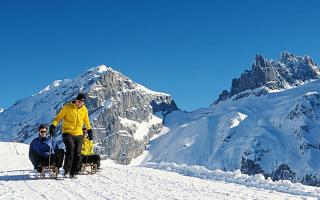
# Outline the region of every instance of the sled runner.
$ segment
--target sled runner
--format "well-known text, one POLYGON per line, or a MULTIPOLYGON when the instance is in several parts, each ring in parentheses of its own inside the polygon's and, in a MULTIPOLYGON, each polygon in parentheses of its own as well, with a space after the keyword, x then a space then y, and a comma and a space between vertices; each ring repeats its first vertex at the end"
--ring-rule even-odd
POLYGON ((59 171, 58 167, 52 166, 42 166, 41 169, 41 173, 38 173, 38 177, 42 179, 54 179, 58 180, 58 177, 59 171))

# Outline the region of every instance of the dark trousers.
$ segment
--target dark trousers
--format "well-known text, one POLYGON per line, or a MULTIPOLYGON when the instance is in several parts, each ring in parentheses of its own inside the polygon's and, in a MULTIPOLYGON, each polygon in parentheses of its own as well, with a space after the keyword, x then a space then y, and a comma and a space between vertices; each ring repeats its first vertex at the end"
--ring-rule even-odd
MULTIPOLYGON (((44 157, 37 153, 33 151, 29 151, 29 157, 35 169, 37 169, 41 167, 42 166, 48 166, 49 164, 49 157, 44 157)), ((58 168, 62 167, 63 160, 64 156, 64 150, 62 149, 58 149, 55 153, 50 156, 50 165, 53 166, 58 167, 58 168)))
POLYGON ((70 172, 68 173, 74 174, 78 172, 81 165, 81 155, 82 141, 82 137, 80 136, 74 136, 70 134, 66 133, 64 133, 63 136, 63 141, 66 147, 66 151, 64 163, 64 169, 66 173, 70 172))
POLYGON ((97 167, 100 168, 100 155, 82 155, 81 158, 81 163, 85 164, 86 163, 92 163, 97 164, 97 167))

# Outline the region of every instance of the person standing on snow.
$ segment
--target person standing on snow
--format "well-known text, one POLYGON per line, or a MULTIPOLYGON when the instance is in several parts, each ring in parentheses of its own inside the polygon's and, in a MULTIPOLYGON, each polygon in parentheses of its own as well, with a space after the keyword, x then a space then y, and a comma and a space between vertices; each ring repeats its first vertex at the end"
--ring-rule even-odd
POLYGON ((63 149, 59 149, 59 147, 55 139, 46 137, 48 132, 47 127, 46 125, 40 125, 38 129, 39 133, 39 136, 33 140, 32 141, 29 148, 29 158, 31 161, 33 165, 35 170, 40 173, 42 171, 41 167, 44 166, 48 166, 49 164, 59 168, 62 166, 63 159, 64 155, 64 151, 63 149), (50 157, 50 164, 49 161, 49 155, 50 157))
POLYGON ((93 140, 93 132, 91 128, 88 115, 88 111, 85 105, 84 106, 85 96, 83 93, 79 93, 76 98, 72 102, 65 104, 54 120, 50 126, 50 130, 49 131, 51 136, 53 136, 56 127, 62 119, 63 120, 62 129, 62 133, 63 141, 66 147, 66 153, 64 163, 64 171, 65 169, 64 176, 72 178, 78 174, 81 163, 81 157, 82 139, 83 131, 82 133, 83 123, 84 123, 87 129, 88 135, 89 140, 93 140))

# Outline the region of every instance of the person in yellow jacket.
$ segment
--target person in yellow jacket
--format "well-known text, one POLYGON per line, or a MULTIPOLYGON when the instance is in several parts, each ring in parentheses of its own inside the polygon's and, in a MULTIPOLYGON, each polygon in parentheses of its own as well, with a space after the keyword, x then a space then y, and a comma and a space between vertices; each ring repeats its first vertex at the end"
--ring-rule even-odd
POLYGON ((91 163, 97 164, 97 168, 100 169, 100 155, 94 154, 93 141, 91 140, 89 140, 88 132, 86 128, 83 128, 83 137, 82 141, 81 158, 81 162, 82 164, 91 163))
POLYGON ((51 136, 54 136, 55 129, 59 122, 63 119, 62 130, 62 135, 63 141, 66 147, 66 151, 64 163, 64 176, 72 178, 78 174, 81 163, 81 159, 82 137, 83 133, 82 130, 84 123, 88 131, 88 139, 93 141, 93 133, 90 124, 88 114, 88 110, 84 104, 85 98, 85 94, 79 93, 74 101, 69 103, 65 104, 53 121, 50 127, 49 131, 51 136))

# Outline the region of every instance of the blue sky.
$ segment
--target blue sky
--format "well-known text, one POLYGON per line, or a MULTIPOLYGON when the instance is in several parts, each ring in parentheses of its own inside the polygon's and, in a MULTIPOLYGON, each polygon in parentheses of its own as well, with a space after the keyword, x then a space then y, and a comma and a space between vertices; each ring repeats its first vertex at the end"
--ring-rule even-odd
POLYGON ((116 0, 94 1, 82 0, 72 1, 54 0, 28 1, 0 0, 0 107, 7 108, 16 101, 36 93, 56 79, 74 78, 89 68, 101 64, 110 66, 150 89, 171 94, 180 108, 189 111, 210 105, 223 89, 230 89, 232 78, 238 77, 246 69, 250 69, 254 58, 257 53, 276 60, 282 51, 286 50, 297 55, 310 55, 318 64, 320 49, 320 11, 320 1, 302 0, 279 1, 275 0, 213 0, 209 1, 199 0, 144 0, 116 0))

